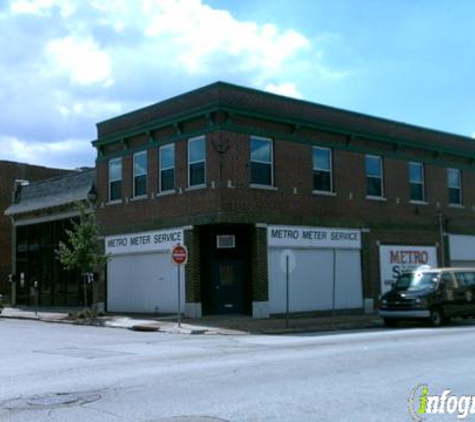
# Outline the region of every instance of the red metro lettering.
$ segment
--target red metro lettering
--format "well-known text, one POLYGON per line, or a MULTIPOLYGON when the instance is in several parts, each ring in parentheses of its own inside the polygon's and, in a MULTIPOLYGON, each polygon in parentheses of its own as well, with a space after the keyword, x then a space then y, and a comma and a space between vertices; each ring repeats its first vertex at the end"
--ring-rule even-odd
POLYGON ((414 250, 404 251, 401 250, 397 251, 390 251, 390 264, 417 264, 424 265, 428 263, 429 259, 428 253, 425 251, 418 251, 414 250))

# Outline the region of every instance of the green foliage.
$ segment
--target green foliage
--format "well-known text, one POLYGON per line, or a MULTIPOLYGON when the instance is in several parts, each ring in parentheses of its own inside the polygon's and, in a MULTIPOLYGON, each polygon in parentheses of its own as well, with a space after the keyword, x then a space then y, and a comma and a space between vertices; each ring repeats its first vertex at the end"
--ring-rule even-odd
POLYGON ((94 268, 104 265, 107 261, 108 257, 102 253, 98 240, 99 230, 94 213, 89 211, 84 204, 78 204, 77 207, 80 213, 79 222, 73 221, 73 230, 66 230, 68 243, 60 242, 56 253, 61 263, 67 271, 77 269, 82 273, 93 272, 94 268))

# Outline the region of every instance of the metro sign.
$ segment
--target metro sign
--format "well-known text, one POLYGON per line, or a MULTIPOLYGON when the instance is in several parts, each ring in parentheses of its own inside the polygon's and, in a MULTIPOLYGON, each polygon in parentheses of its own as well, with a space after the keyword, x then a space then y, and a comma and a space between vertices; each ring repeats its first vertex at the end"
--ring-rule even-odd
POLYGON ((184 265, 187 263, 188 255, 187 249, 185 246, 181 245, 178 244, 171 249, 171 260, 173 264, 178 265, 184 265))

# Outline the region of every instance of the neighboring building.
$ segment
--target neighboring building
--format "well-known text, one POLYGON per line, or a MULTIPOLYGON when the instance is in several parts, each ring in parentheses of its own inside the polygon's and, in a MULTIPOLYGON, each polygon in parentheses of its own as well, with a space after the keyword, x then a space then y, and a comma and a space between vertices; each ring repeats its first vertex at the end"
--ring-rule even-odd
POLYGON ((473 139, 346 111, 223 83, 216 83, 205 87, 98 124, 98 138, 93 143, 97 150, 98 218, 104 234, 107 253, 111 253, 107 274, 107 306, 110 311, 150 312, 175 312, 177 308, 176 270, 170 262, 169 248, 177 243, 185 243, 190 254, 183 286, 185 293, 182 302, 188 315, 198 317, 204 314, 241 313, 261 317, 286 312, 286 255, 291 271, 289 282, 289 304, 291 312, 358 312, 371 309, 396 273, 407 267, 424 264, 475 264, 475 144, 473 139))
POLYGON ((9 301, 11 286, 8 280, 11 273, 12 253, 12 226, 10 218, 4 215, 4 211, 12 204, 12 194, 15 181, 22 185, 32 181, 40 180, 66 173, 69 170, 50 168, 20 163, 0 160, 0 292, 4 297, 6 301, 9 301))
POLYGON ((81 286, 81 277, 77 272, 65 271, 55 255, 60 241, 67 241, 66 229, 72 229, 72 223, 79 215, 77 204, 81 202, 91 205, 95 197, 95 169, 76 171, 42 181, 31 183, 25 186, 17 185, 12 204, 4 213, 12 219, 14 227, 14 243, 16 247, 11 271, 15 274, 15 280, 12 286, 12 304, 17 305, 35 305, 34 286, 37 281, 39 304, 49 306, 76 306, 82 303, 84 295, 81 286))

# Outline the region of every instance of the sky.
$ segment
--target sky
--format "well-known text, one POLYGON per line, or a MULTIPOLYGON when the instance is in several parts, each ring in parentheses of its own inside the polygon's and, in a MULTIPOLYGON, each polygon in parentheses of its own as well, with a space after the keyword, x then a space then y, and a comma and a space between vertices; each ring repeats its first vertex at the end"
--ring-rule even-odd
POLYGON ((366 114, 472 137, 475 133, 475 6, 474 0, 116 0, 0 0, 0 159, 61 168, 74 168, 95 165, 96 151, 90 144, 97 136, 96 123, 220 80, 366 114))

